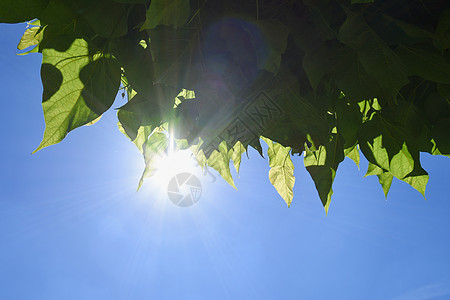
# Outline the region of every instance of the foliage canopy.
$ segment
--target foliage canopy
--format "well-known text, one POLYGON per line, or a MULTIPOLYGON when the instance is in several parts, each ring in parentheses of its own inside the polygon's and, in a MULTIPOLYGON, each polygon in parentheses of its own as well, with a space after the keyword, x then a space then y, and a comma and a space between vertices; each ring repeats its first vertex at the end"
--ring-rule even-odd
POLYGON ((111 107, 118 92, 122 94, 124 104, 118 109, 119 129, 133 141, 143 154, 147 165, 142 178, 152 175, 153 160, 170 146, 166 132, 175 139, 177 149, 191 149, 203 166, 208 165, 218 171, 230 184, 234 185, 230 170, 230 160, 238 172, 242 154, 251 146, 261 153, 260 136, 268 145, 269 179, 289 206, 293 198, 294 170, 291 156, 303 154, 305 167, 314 181, 324 208, 328 210, 332 193, 332 185, 338 166, 347 155, 358 164, 360 151, 369 162, 368 175, 377 175, 386 196, 394 177, 407 182, 424 195, 429 174, 420 166, 420 152, 450 156, 450 2, 446 0, 238 0, 76 0, 2 0, 0 4, 0 23, 30 22, 18 46, 22 53, 42 52, 43 107, 46 125, 43 139, 37 150, 59 142, 73 129, 93 123, 111 107))

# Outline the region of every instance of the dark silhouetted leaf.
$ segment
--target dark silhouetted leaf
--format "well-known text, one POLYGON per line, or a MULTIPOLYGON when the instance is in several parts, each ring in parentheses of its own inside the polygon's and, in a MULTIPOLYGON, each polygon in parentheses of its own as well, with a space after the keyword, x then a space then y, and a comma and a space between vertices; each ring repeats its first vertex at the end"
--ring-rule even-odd
POLYGON ((0 3, 0 23, 15 23, 29 21, 38 17, 39 14, 45 9, 48 4, 49 0, 2 0, 0 3))
POLYGON ((347 10, 347 19, 339 30, 339 39, 345 44, 354 49, 357 53, 359 60, 368 74, 375 78, 380 86, 384 89, 386 93, 395 96, 400 89, 402 87, 408 83, 407 72, 405 65, 393 50, 387 45, 380 38, 370 27, 366 22, 362 15, 347 10))
POLYGON ((174 27, 178 27, 183 25, 186 23, 190 13, 189 1, 183 0, 152 0, 149 8, 147 11, 146 20, 144 24, 142 25, 141 30, 148 29, 152 29, 159 25, 173 25, 174 27))
POLYGON ((401 58, 407 67, 409 75, 416 75, 428 80, 446 84, 450 84, 450 63, 441 55, 437 51, 433 52, 425 49, 419 46, 399 46, 396 50, 396 52, 401 58))

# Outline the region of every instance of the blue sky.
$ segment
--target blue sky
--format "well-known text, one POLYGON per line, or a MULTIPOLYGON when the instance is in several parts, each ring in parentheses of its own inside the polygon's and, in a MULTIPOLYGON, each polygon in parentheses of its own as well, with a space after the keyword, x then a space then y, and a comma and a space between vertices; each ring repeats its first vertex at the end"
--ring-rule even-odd
POLYGON ((3 112, 0 132, 2 165, 0 181, 0 299, 397 299, 450 299, 450 241, 448 232, 450 203, 447 188, 450 182, 450 159, 422 154, 423 166, 431 174, 425 199, 405 183, 394 180, 387 202, 375 177, 363 178, 368 163, 362 162, 360 172, 353 162, 346 160, 339 168, 334 186, 334 195, 327 217, 300 157, 294 159, 296 179, 294 203, 288 209, 268 180, 268 162, 250 150, 250 160, 243 159, 240 176, 235 181, 238 191, 219 178, 214 182, 212 176, 197 174, 203 186, 203 194, 196 205, 186 208, 177 207, 168 200, 164 183, 148 179, 139 193, 135 190, 144 165, 140 152, 117 130, 115 111, 109 111, 96 125, 75 130, 61 143, 30 155, 42 138, 44 123, 41 105, 40 55, 17 56, 15 48, 26 26, 22 25, 0 25, 0 60, 3 112))

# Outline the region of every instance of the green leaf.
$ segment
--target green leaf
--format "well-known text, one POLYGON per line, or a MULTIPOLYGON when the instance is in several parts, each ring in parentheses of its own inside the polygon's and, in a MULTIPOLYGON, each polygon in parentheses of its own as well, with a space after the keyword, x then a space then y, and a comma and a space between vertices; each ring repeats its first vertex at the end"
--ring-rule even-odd
MULTIPOLYGON (((416 164, 414 170, 409 174, 403 178, 401 180, 407 183, 422 194, 425 199, 425 193, 427 182, 428 184, 429 177, 428 173, 418 164, 416 164)), ((417 161, 419 160, 417 156, 417 161)))
POLYGON ((304 96, 300 94, 298 83, 298 79, 289 72, 283 69, 283 72, 279 72, 275 78, 270 80, 269 89, 266 89, 271 99, 276 99, 276 104, 280 107, 282 112, 286 117, 282 116, 271 120, 270 124, 266 125, 261 135, 272 139, 286 146, 288 141, 293 149, 302 149, 309 133, 310 141, 319 144, 328 139, 329 125, 327 121, 328 113, 328 103, 329 97, 321 94, 319 98, 309 94, 304 96))
POLYGON ((114 2, 126 4, 145 4, 149 1, 147 0, 113 0, 114 2))
POLYGON ((279 194, 284 200, 289 207, 291 205, 293 198, 293 188, 295 183, 294 170, 294 166, 291 159, 290 155, 291 147, 285 147, 278 143, 275 143, 269 139, 264 137, 261 137, 269 146, 267 151, 269 159, 269 165, 271 168, 269 171, 269 179, 272 184, 275 188, 279 194))
POLYGON ((32 0, 34 1, 26 0, 2 0, 0 3, 0 23, 16 23, 28 21, 37 18, 40 13, 45 9, 48 4, 49 0, 32 0))
POLYGON ((183 90, 176 96, 175 103, 176 106, 182 102, 180 99, 185 100, 190 99, 194 99, 196 98, 195 93, 194 91, 185 89, 181 89, 183 90))
POLYGON ((404 31, 408 36, 422 40, 425 39, 431 39, 433 40, 438 38, 436 34, 427 30, 426 30, 421 27, 414 24, 407 23, 383 14, 382 17, 388 21, 389 21, 394 23, 404 31))
POLYGON ((392 174, 398 178, 403 178, 407 176, 413 170, 414 166, 414 160, 406 144, 404 143, 401 148, 400 151, 391 158, 390 163, 389 169, 392 174))
POLYGON ((408 134, 401 127, 378 115, 364 124, 361 131, 359 141, 361 149, 366 158, 373 164, 380 168, 384 172, 388 172, 397 178, 408 183, 423 194, 428 180, 428 174, 420 167, 419 155, 418 151, 413 148, 408 146, 405 140, 408 134))
POLYGON ((374 99, 365 100, 358 102, 358 106, 360 107, 360 111, 362 114, 363 119, 363 123, 369 120, 371 120, 375 113, 381 109, 381 107, 379 103, 377 98, 372 98, 374 99))
MULTIPOLYGON (((79 1, 74 1, 56 0, 50 0, 47 6, 37 17, 41 22, 43 24, 48 24, 57 25, 68 24, 73 22, 73 20, 77 18, 77 12, 73 10, 73 5, 79 1)), ((82 1, 79 2, 83 3, 82 1)))
MULTIPOLYGON (((127 136, 131 141, 135 140, 138 134, 138 131, 141 127, 142 120, 134 113, 132 111, 128 111, 123 109, 119 109, 118 113, 118 117, 119 123, 118 121, 119 130, 127 136)), ((147 126, 151 128, 153 126, 147 126)))
POLYGON ((91 2, 91 5, 84 11, 83 16, 92 27, 98 35, 107 38, 117 38, 126 35, 128 30, 127 21, 130 11, 130 7, 124 4, 108 1, 110 0, 96 0, 91 2), (98 17, 103 15, 108 17, 98 17))
POLYGON ((121 79, 121 84, 124 88, 126 92, 127 96, 127 101, 128 101, 132 100, 137 93, 136 91, 132 89, 132 88, 129 84, 127 77, 122 74, 121 79))
POLYGON ((101 116, 99 116, 99 117, 88 123, 82 126, 91 126, 97 123, 101 118, 101 116))
POLYGON ((341 99, 337 99, 336 103, 337 125, 337 129, 339 133, 344 139, 344 148, 348 148, 354 146, 357 142, 357 136, 359 128, 362 123, 362 115, 359 108, 358 104, 350 102, 345 98, 341 99))
POLYGON ((123 125, 126 125, 127 135, 128 133, 132 139, 133 135, 131 132, 135 131, 142 125, 146 126, 149 125, 154 127, 160 126, 164 119, 166 122, 172 110, 175 102, 174 98, 178 94, 178 90, 166 87, 156 84, 150 86, 150 88, 147 93, 140 93, 135 96, 128 102, 119 109, 122 111, 126 111, 132 114, 128 114, 118 115, 123 125))
POLYGON ((138 93, 145 94, 151 94, 153 87, 153 83, 155 79, 154 72, 154 64, 150 48, 144 48, 140 46, 141 36, 139 33, 133 31, 123 37, 118 38, 111 41, 110 47, 115 57, 117 58, 124 70, 124 75, 127 80, 127 84, 138 93))
POLYGON ((327 212, 331 201, 331 197, 333 193, 332 186, 339 163, 343 161, 344 157, 343 144, 342 138, 338 134, 333 134, 332 139, 325 144, 320 146, 317 150, 313 151, 307 149, 305 150, 304 165, 314 181, 318 193, 326 212, 327 212))
POLYGON ((390 163, 393 157, 397 155, 397 158, 400 163, 406 160, 407 164, 406 166, 399 165, 400 168, 407 168, 403 170, 398 168, 397 169, 399 173, 395 174, 397 178, 402 178, 412 171, 413 167, 410 163, 411 156, 407 150, 407 148, 403 148, 404 141, 401 136, 397 132, 391 133, 388 129, 395 130, 395 126, 391 126, 389 129, 385 127, 387 123, 384 123, 379 115, 375 115, 373 119, 363 124, 362 128, 359 132, 359 144, 362 151, 366 158, 372 163, 384 170, 390 171, 390 163))
MULTIPOLYGON (((403 139, 407 144, 410 149, 411 153, 418 151, 428 151, 432 145, 430 141, 432 137, 430 129, 431 125, 426 115, 414 104, 423 101, 420 95, 414 95, 419 87, 415 85, 412 95, 408 95, 408 101, 398 99, 397 105, 391 105, 384 108, 383 115, 386 120, 397 128, 403 139)), ((439 100, 443 102, 438 104, 441 104, 445 105, 444 100, 438 96, 439 100)), ((445 112, 447 107, 444 106, 442 110, 445 112)), ((437 108, 440 106, 436 104, 437 108)))
POLYGON ((437 84, 436 86, 437 88, 438 93, 444 98, 448 101, 446 102, 450 104, 450 85, 437 84))
POLYGON ((449 31, 450 29, 450 9, 449 9, 445 11, 439 16, 439 18, 438 23, 436 27, 436 32, 438 35, 442 35, 449 31))
POLYGON ((240 141, 237 141, 233 148, 230 149, 229 154, 230 156, 236 171, 239 175, 239 171, 241 160, 242 154, 246 152, 246 148, 244 147, 240 141))
POLYGON ((155 82, 161 83, 180 88, 189 88, 193 89, 193 83, 197 77, 193 64, 193 57, 198 54, 198 48, 199 30, 196 28, 188 28, 184 27, 175 29, 167 26, 159 26, 148 31, 151 41, 149 45, 154 62, 154 66, 155 82))
POLYGON ((416 75, 428 80, 450 85, 450 63, 441 55, 437 51, 433 52, 430 51, 425 48, 418 46, 406 46, 400 45, 396 50, 396 52, 404 62, 408 69, 408 75, 416 75))
MULTIPOLYGON (((43 53, 44 49, 50 49, 55 50, 59 52, 67 52, 77 38, 81 39, 77 31, 78 27, 77 25, 76 27, 74 22, 69 24, 59 25, 46 25, 44 30, 42 39, 38 46, 39 52, 43 53)), ((85 46, 89 50, 89 46, 86 40, 82 39, 86 42, 85 46)), ((83 55, 91 54, 88 50, 88 53, 83 55)))
POLYGON ((347 10, 347 19, 339 30, 339 40, 353 49, 357 52, 359 60, 368 74, 375 78, 379 85, 384 89, 385 93, 395 96, 401 88, 408 83, 407 72, 406 68, 401 60, 397 55, 372 29, 366 22, 361 14, 357 14, 347 10))
MULTIPOLYGON (((416 164, 414 170, 409 174, 403 178, 399 178, 403 181, 407 183, 422 194, 425 198, 425 191, 427 183, 429 178, 428 173, 419 165, 421 164, 416 164)), ((384 170, 373 164, 369 162, 368 170, 365 176, 374 175, 378 175, 379 182, 383 189, 386 199, 393 179, 394 175, 390 172, 384 170)), ((418 162, 418 156, 417 159, 418 162)))
POLYGON ((334 49, 330 49, 323 44, 320 45, 320 46, 314 49, 314 51, 308 51, 305 55, 303 59, 302 65, 304 70, 307 75, 313 89, 316 90, 320 82, 325 75, 330 72, 330 58, 334 53, 334 49))
POLYGON ((332 78, 340 89, 349 99, 353 101, 368 100, 379 96, 381 88, 373 76, 370 75, 365 69, 358 58, 358 53, 354 50, 345 46, 343 46, 338 48, 327 56, 325 61, 329 61, 329 68, 328 73, 332 78))
POLYGON ((89 53, 87 42, 81 39, 76 39, 67 51, 61 52, 51 49, 43 49, 43 62, 41 73, 44 88, 43 97, 43 107, 46 124, 43 140, 35 152, 45 147, 59 142, 72 130, 96 119, 112 105, 120 83, 120 67, 114 59, 102 54, 98 54, 92 57, 89 53))
POLYGON ((142 25, 141 30, 148 29, 152 29, 159 25, 164 25, 178 27, 183 26, 187 21, 190 14, 190 8, 188 0, 152 0, 149 8, 147 11, 145 23, 142 25))
POLYGON ((200 149, 201 147, 201 143, 200 143, 196 145, 191 145, 190 148, 191 152, 195 155, 195 158, 198 164, 201 166, 202 170, 207 166, 207 159, 202 149, 200 149))
POLYGON ((359 170, 360 157, 359 150, 357 145, 354 146, 349 148, 346 148, 344 151, 344 155, 354 161, 358 168, 359 170))
POLYGON ((434 141, 439 152, 443 155, 450 155, 450 117, 447 117, 447 118, 440 120, 433 125, 432 129, 432 133, 434 141))
POLYGON ((390 173, 388 172, 384 172, 384 173, 377 175, 379 182, 382 187, 385 197, 386 198, 391 186, 393 179, 394 176, 390 173))
POLYGON ((168 146, 168 138, 164 133, 154 132, 146 141, 142 146, 143 154, 145 162, 145 168, 142 175, 138 186, 138 190, 142 186, 144 178, 150 177, 154 174, 156 170, 155 165, 156 160, 162 156, 165 152, 168 146))
POLYGON ((335 20, 337 15, 342 15, 342 8, 336 1, 322 0, 303 0, 303 3, 310 8, 310 17, 312 20, 315 28, 313 34, 317 34, 319 39, 326 41, 335 40, 337 33, 337 31, 334 25, 335 20))
POLYGON ((386 171, 382 169, 376 165, 372 163, 369 161, 368 165, 368 169, 364 177, 373 175, 377 175, 381 174, 386 171))
POLYGON ((281 55, 285 52, 287 45, 287 41, 289 30, 283 23, 277 20, 257 20, 255 23, 265 39, 264 44, 259 45, 261 41, 257 40, 258 36, 256 33, 249 36, 255 46, 257 64, 258 68, 266 70, 273 73, 277 73, 281 63, 281 55))
POLYGON ((382 187, 385 197, 386 199, 393 180, 393 175, 390 173, 369 162, 368 167, 368 169, 364 177, 372 175, 377 175, 379 182, 382 187))
POLYGON ((29 24, 33 27, 31 27, 27 29, 21 38, 21 39, 17 47, 18 50, 24 50, 29 47, 38 45, 42 39, 43 37, 43 32, 44 28, 40 26, 40 24, 39 20, 29 24))
POLYGON ((445 51, 445 49, 450 49, 450 9, 449 9, 445 11, 440 15, 438 23, 436 27, 436 33, 438 36, 438 40, 436 43, 438 47, 441 51, 445 51))
POLYGON ((276 189, 280 196, 285 200, 285 201, 289 208, 293 199, 293 188, 295 183, 294 170, 287 166, 274 166, 269 171, 269 179, 272 184, 276 189))
POLYGON ((213 151, 210 156, 207 160, 207 165, 211 167, 220 173, 220 174, 230 185, 236 189, 230 170, 230 165, 229 167, 230 159, 229 152, 225 141, 220 143, 218 151, 216 150, 213 151))
POLYGON ((34 0, 5 0, 0 2, 0 22, 19 22, 38 18, 26 31, 18 46, 19 50, 42 51, 43 106, 46 123, 43 141, 38 149, 59 142, 74 128, 95 123, 112 102, 121 81, 128 102, 118 110, 119 129, 130 138, 144 155, 146 166, 140 182, 154 173, 156 159, 168 146, 166 132, 178 138, 176 149, 192 148, 202 168, 211 165, 232 185, 230 159, 238 173, 243 154, 250 145, 262 153, 259 136, 268 137, 269 179, 289 206, 292 202, 295 179, 291 155, 305 153, 304 163, 314 182, 326 211, 330 205, 333 183, 339 163, 348 156, 359 166, 359 148, 369 161, 368 175, 376 175, 386 196, 395 176, 424 194, 429 176, 420 164, 420 152, 450 155, 450 10, 444 0, 432 5, 416 0, 393 6, 386 1, 357 0, 345 1, 320 0, 247 2, 240 1, 136 0, 34 0))
POLYGON ((188 139, 174 139, 176 146, 176 150, 186 150, 190 148, 189 144, 187 140, 188 139))
POLYGON ((138 148, 141 153, 143 153, 143 145, 145 144, 153 130, 154 129, 150 126, 140 126, 137 131, 133 136, 133 138, 129 135, 125 128, 126 128, 120 120, 118 123, 119 130, 125 135, 133 141, 133 142, 138 148))

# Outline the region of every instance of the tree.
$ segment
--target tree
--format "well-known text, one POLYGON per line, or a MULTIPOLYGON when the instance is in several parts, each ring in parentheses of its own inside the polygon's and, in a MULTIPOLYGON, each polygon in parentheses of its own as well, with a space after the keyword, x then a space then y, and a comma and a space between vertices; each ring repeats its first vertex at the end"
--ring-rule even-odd
POLYGON ((251 146, 262 154, 261 139, 268 144, 269 179, 289 206, 293 198, 294 172, 291 156, 304 155, 304 165, 313 179, 323 205, 328 210, 332 193, 332 185, 338 166, 347 155, 358 164, 360 151, 369 162, 368 175, 377 175, 386 197, 394 177, 407 182, 424 195, 429 174, 420 166, 420 152, 450 156, 450 3, 446 0, 374 0, 254 0, 250 1, 190 0, 99 0, 95 1, 41 0, 5 0, 0 3, 0 23, 30 22, 17 48, 25 53, 42 52, 43 107, 46 124, 43 140, 36 150, 58 143, 74 128, 95 123, 112 104, 119 91, 125 103, 118 111, 119 129, 135 143, 145 157, 146 167, 141 179, 152 175, 155 157, 173 145, 168 140, 174 140, 176 149, 191 149, 202 166, 214 167, 231 185, 230 160, 238 172, 242 154, 251 146))

